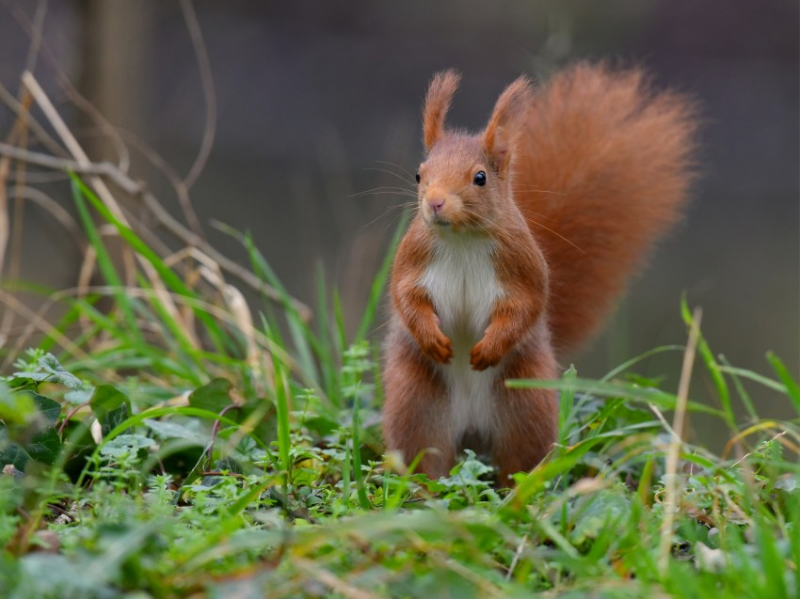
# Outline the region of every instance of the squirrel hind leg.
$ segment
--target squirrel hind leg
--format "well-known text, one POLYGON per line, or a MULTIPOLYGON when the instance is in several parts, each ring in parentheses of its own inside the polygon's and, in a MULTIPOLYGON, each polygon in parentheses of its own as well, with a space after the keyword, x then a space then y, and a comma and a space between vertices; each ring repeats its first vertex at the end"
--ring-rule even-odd
MULTIPOLYGON (((533 470, 548 454, 557 440, 558 432, 558 397, 556 391, 551 389, 508 389, 501 380, 497 392, 498 397, 497 406, 500 432, 496 435, 492 448, 492 461, 498 472, 498 485, 513 487, 512 474, 533 470)), ((551 380, 556 378, 557 366, 551 350, 547 343, 533 341, 529 346, 510 358, 504 379, 537 379, 551 380)))
MULTIPOLYGON (((497 481, 500 487, 514 487, 514 482, 511 475, 532 470, 545 458, 552 448, 557 438, 556 421, 552 414, 557 414, 557 402, 555 392, 550 389, 516 389, 516 393, 525 396, 515 398, 513 409, 507 408, 508 416, 505 420, 504 430, 492 449, 492 462, 497 470, 497 481)), ((501 403, 509 398, 502 398, 501 403)))
POLYGON ((388 451, 400 451, 406 464, 410 465, 418 455, 422 456, 415 471, 424 473, 433 479, 448 475, 456 460, 456 443, 450 432, 449 417, 449 402, 446 389, 434 366, 421 356, 411 339, 397 339, 398 335, 391 335, 387 347, 384 375, 385 400, 384 409, 384 435, 388 451))
POLYGON ((515 473, 529 471, 536 467, 549 453, 557 439, 557 398, 555 390, 543 389, 506 389, 507 396, 500 399, 499 403, 506 406, 502 409, 502 433, 497 439, 492 449, 492 461, 497 470, 499 486, 513 487, 514 483, 511 477, 515 473))

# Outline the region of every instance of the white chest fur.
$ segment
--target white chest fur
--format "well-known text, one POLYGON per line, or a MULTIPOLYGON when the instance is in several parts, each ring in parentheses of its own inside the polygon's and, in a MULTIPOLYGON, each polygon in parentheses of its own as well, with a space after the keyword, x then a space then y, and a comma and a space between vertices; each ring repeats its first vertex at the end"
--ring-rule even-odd
POLYGON ((494 390, 497 368, 492 368, 479 372, 472 369, 469 362, 470 349, 483 337, 496 301, 503 293, 496 276, 493 260, 494 244, 486 238, 457 234, 449 234, 439 239, 434 251, 434 256, 419 284, 427 290, 431 297, 440 320, 441 329, 452 341, 454 354, 450 364, 440 366, 448 389, 453 429, 449 432, 457 439, 466 432, 481 433, 490 437, 495 429, 495 395, 494 390))

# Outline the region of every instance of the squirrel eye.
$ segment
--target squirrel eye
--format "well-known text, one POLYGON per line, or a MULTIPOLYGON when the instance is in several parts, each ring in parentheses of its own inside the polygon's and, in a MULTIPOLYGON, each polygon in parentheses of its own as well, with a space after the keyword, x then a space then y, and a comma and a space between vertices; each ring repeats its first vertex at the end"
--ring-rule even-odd
POLYGON ((419 171, 417 171, 416 176, 416 182, 419 183, 420 181, 420 175, 419 171))
POLYGON ((485 171, 478 171, 475 175, 473 181, 474 184, 480 186, 485 186, 487 179, 485 171))

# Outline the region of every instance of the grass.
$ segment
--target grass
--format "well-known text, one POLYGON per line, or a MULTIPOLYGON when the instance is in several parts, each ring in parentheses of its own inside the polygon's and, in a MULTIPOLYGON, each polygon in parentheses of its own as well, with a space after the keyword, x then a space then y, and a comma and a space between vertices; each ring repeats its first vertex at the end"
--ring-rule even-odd
MULTIPOLYGON (((112 214, 81 180, 73 176, 73 194, 104 283, 65 300, 66 315, 37 346, 21 355, 0 385, 0 546, 0 596, 13 598, 200 597, 527 597, 537 593, 545 597, 796 597, 800 542, 798 488, 798 420, 779 422, 759 418, 752 396, 779 395, 800 414, 798 383, 773 353, 764 360, 771 376, 738 368, 716 355, 700 333, 696 339, 699 375, 711 381, 718 405, 687 402, 684 415, 709 414, 731 433, 722 456, 682 440, 673 429, 671 414, 685 397, 633 372, 636 365, 654 353, 669 352, 682 360, 684 347, 657 348, 616 368, 600 381, 582 379, 572 367, 558 381, 511 381, 510 386, 546 386, 560 390, 559 441, 550 458, 532 472, 519 474, 514 491, 493 487, 490 468, 470 454, 445 478, 432 482, 383 451, 380 433, 381 385, 373 331, 389 270, 391 253, 378 274, 354 339, 346 336, 338 293, 328 290, 322 272, 314 324, 306 322, 250 237, 230 230, 248 252, 253 272, 279 292, 279 302, 266 299, 254 315, 230 287, 212 277, 198 278, 197 264, 169 264, 112 214), (98 231, 97 219, 112 226, 140 265, 133 278, 118 270, 98 231), (666 470, 669 447, 677 452, 677 468, 666 470)), ((687 331, 698 324, 684 302, 687 331)))

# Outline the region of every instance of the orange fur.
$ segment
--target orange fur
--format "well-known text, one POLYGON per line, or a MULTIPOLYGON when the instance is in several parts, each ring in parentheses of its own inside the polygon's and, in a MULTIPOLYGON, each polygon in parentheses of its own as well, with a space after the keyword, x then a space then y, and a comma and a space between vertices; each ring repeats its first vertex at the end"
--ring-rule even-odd
POLYGON ((423 452, 420 469, 432 476, 446 475, 464 445, 490 454, 504 484, 514 472, 531 469, 546 455, 556 438, 557 396, 552 390, 507 390, 503 382, 509 378, 552 378, 557 376, 557 358, 578 347, 595 332, 654 242, 679 218, 691 178, 689 170, 695 126, 690 102, 675 93, 650 93, 639 70, 619 71, 581 64, 556 75, 544 88, 534 91, 526 77, 516 80, 501 94, 485 130, 474 136, 447 131, 443 123, 460 76, 452 71, 441 73, 431 83, 423 112, 426 159, 420 167, 419 211, 398 249, 391 280, 393 314, 385 354, 385 434, 388 448, 401 451, 407 462, 423 452), (484 173, 483 185, 476 183, 476 173, 484 173))
POLYGON ((429 150, 444 134, 444 121, 460 79, 460 75, 451 69, 437 74, 431 82, 426 98, 423 114, 423 130, 425 147, 429 150))
POLYGON ((651 93, 641 70, 613 71, 606 67, 581 64, 556 75, 537 95, 526 119, 524 135, 520 136, 516 159, 515 197, 550 265, 550 327, 560 355, 576 349, 597 331, 622 291, 628 278, 641 266, 654 243, 680 218, 692 177, 690 170, 696 127, 693 104, 683 96, 672 92, 651 93))

